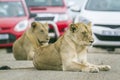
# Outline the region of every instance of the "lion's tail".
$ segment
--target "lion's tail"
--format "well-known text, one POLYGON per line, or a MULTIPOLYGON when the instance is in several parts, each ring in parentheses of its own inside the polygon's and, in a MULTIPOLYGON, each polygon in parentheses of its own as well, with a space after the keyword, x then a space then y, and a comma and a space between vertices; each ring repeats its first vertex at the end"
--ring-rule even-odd
POLYGON ((10 66, 4 65, 5 66, 1 66, 0 69, 1 70, 12 70, 25 69, 33 69, 35 67, 29 67, 17 68, 11 68, 10 66))

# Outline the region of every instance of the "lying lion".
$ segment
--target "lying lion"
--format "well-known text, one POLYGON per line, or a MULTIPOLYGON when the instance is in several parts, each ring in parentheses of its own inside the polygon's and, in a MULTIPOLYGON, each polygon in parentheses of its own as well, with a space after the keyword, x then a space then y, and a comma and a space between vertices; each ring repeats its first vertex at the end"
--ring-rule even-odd
POLYGON ((91 28, 91 23, 86 24, 82 23, 75 23, 77 24, 72 24, 70 25, 68 30, 66 31, 64 35, 59 38, 55 43, 45 46, 39 46, 39 48, 35 48, 35 54, 33 59, 33 63, 36 69, 41 70, 56 70, 73 71, 78 71, 95 72, 99 72, 99 70, 103 71, 107 71, 111 69, 112 68, 108 65, 97 65, 91 64, 88 62, 87 61, 87 48, 93 41, 92 33, 91 28))
POLYGON ((47 23, 43 24, 38 22, 32 22, 31 24, 31 28, 28 29, 19 39, 14 42, 13 47, 13 53, 16 60, 32 60, 33 58, 34 53, 33 50, 33 46, 38 46, 38 45, 42 46, 47 44, 49 40, 48 31, 48 27, 47 23), (34 42, 35 43, 31 44, 31 41, 29 40, 34 40, 34 42))

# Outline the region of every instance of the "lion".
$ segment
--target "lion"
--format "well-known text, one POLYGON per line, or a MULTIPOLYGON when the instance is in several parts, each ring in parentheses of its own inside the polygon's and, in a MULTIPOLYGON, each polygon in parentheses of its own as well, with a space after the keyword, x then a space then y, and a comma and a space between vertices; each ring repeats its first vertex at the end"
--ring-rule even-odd
POLYGON ((87 52, 88 46, 90 46, 94 40, 92 36, 91 23, 90 21, 88 24, 82 23, 84 22, 80 22, 78 23, 74 23, 70 24, 68 29, 55 43, 44 46, 40 46, 37 48, 35 48, 35 54, 33 58, 33 63, 35 68, 39 70, 55 70, 72 71, 78 71, 89 72, 96 73, 100 71, 107 71, 111 69, 111 66, 107 65, 98 65, 92 64, 87 61, 87 52))
POLYGON ((32 60, 34 55, 33 46, 38 46, 39 45, 43 46, 48 44, 50 37, 49 39, 48 32, 48 24, 46 23, 32 22, 31 25, 31 27, 27 30, 26 31, 21 37, 14 42, 13 47, 13 53, 16 60, 32 60), (32 45, 31 43, 30 39, 31 41, 31 39, 35 41, 34 42, 32 45))

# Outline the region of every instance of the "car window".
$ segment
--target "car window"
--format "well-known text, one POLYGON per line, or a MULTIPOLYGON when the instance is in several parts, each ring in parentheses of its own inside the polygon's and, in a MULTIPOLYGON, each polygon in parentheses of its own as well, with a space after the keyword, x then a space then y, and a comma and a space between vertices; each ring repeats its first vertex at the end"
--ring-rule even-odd
POLYGON ((24 10, 22 5, 21 2, 0 2, 0 17, 12 17, 21 16, 25 16, 24 10))
POLYGON ((89 10, 100 11, 120 11, 120 0, 88 0, 87 4, 86 5, 85 9, 89 10))
POLYGON ((64 4, 62 0, 25 0, 28 6, 64 6, 64 4))

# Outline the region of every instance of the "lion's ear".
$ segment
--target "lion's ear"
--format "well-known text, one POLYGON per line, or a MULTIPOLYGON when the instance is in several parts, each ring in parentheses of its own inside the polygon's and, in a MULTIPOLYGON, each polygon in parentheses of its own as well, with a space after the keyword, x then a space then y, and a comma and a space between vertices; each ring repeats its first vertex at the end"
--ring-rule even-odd
POLYGON ((37 23, 36 22, 32 22, 31 25, 32 28, 34 29, 37 25, 37 23))
POLYGON ((47 30, 49 29, 49 27, 48 23, 46 23, 44 24, 47 30))
POLYGON ((92 23, 90 22, 87 24, 90 28, 92 25, 92 23))
POLYGON ((77 27, 74 23, 70 25, 70 31, 75 32, 77 28, 77 27))

